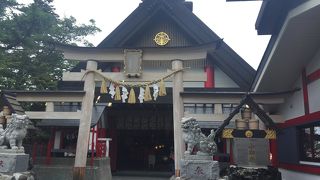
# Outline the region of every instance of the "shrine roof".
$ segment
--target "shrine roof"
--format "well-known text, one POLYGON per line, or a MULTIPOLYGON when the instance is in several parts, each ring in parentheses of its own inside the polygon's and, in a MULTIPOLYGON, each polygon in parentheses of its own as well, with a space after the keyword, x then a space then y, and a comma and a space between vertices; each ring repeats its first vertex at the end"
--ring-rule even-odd
POLYGON ((122 47, 125 43, 130 37, 135 35, 142 27, 150 21, 153 17, 159 15, 156 13, 161 12, 161 16, 167 15, 171 19, 177 23, 187 34, 189 36, 194 39, 197 44, 204 44, 213 42, 222 38, 216 34, 207 26, 195 15, 192 12, 184 0, 144 0, 138 7, 108 36, 97 46, 100 47, 122 47))
POLYGON ((25 112, 23 108, 22 108, 20 104, 16 99, 16 98, 15 94, 6 92, 0 91, 0 103, 1 107, 0 107, 2 110, 2 106, 8 106, 10 110, 12 113, 21 114, 25 114, 25 112))
POLYGON ((263 35, 272 34, 278 33, 284 22, 287 15, 289 11, 304 2, 304 0, 280 0, 282 1, 276 0, 264 0, 262 3, 256 22, 255 26, 257 31, 259 35, 263 35))
POLYGON ((245 61, 215 33, 190 10, 190 4, 189 4, 183 0, 145 0, 108 36, 97 46, 100 47, 120 47, 124 45, 125 41, 135 34, 145 24, 154 16, 159 12, 168 16, 179 25, 184 32, 199 45, 214 43, 218 43, 218 48, 208 54, 213 61, 245 91, 249 89, 255 75, 255 70, 245 61))
MULTIPOLYGON (((132 46, 128 45, 129 39, 131 42, 134 37, 138 37, 143 32, 145 27, 149 27, 151 22, 155 19, 165 16, 179 28, 188 38, 192 43, 193 47, 202 46, 209 44, 216 44, 208 53, 208 60, 217 66, 233 80, 236 82, 243 91, 247 91, 250 87, 255 75, 255 70, 230 47, 226 43, 192 12, 192 3, 181 0, 144 0, 129 16, 96 47, 98 49, 131 48, 135 49, 140 48, 133 45, 132 46)), ((186 45, 178 45, 173 48, 186 48, 186 45)), ((166 47, 157 47, 153 49, 162 49, 171 48, 166 47)), ((76 68, 79 66, 83 66, 84 63, 80 63, 76 68)))

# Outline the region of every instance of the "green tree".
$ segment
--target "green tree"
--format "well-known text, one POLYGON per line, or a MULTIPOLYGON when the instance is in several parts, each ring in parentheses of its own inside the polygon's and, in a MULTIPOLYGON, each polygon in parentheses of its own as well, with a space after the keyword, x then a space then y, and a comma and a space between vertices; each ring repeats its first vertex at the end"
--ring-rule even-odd
POLYGON ((57 80, 61 80, 62 72, 71 68, 74 62, 64 60, 62 53, 56 49, 56 44, 73 45, 79 44, 87 46, 93 46, 88 42, 84 38, 101 30, 95 26, 95 20, 90 20, 89 24, 84 24, 78 25, 74 17, 67 17, 61 18, 53 11, 55 10, 52 4, 52 0, 35 0, 31 3, 26 5, 17 3, 16 0, 0 0, 0 89, 33 90, 39 90, 56 89, 57 80))

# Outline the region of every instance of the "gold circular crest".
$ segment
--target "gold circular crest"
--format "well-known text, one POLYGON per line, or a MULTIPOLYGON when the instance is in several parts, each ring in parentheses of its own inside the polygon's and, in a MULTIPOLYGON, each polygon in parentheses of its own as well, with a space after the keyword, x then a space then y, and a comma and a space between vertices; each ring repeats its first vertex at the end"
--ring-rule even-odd
POLYGON ((248 129, 245 133, 245 135, 248 139, 249 138, 253 137, 253 132, 249 130, 248 129))
POLYGON ((157 45, 163 46, 167 44, 170 40, 169 35, 164 32, 160 32, 156 34, 154 38, 154 42, 155 41, 157 45))

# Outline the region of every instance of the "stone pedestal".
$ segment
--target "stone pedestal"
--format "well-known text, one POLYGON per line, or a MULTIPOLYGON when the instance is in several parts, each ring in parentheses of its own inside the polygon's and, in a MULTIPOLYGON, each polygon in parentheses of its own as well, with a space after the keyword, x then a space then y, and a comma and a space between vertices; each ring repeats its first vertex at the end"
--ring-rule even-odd
POLYGON ((29 156, 28 154, 20 153, 2 153, 4 152, 0 153, 0 173, 11 174, 15 173, 16 172, 23 172, 27 171, 28 168, 29 156))
POLYGON ((213 161, 212 158, 205 157, 202 157, 198 158, 195 156, 190 156, 183 159, 181 161, 181 179, 188 180, 218 180, 219 178, 219 165, 217 161, 213 161))

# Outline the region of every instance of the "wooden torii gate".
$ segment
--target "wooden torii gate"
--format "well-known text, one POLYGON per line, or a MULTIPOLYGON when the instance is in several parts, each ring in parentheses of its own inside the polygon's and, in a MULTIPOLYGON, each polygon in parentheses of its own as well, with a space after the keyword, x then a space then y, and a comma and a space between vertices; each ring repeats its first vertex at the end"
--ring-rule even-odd
MULTIPOLYGON (((102 81, 95 76, 94 71, 98 71, 97 62, 124 62, 124 49, 120 48, 111 48, 107 49, 91 48, 67 46, 60 46, 58 49, 62 50, 66 59, 81 61, 86 61, 86 72, 70 72, 64 73, 63 80, 84 81, 84 88, 85 94, 82 101, 82 106, 77 145, 75 163, 73 173, 73 180, 84 180, 85 178, 86 163, 88 150, 87 146, 89 138, 89 135, 95 89, 95 81, 102 81)), ((159 49, 149 48, 145 48, 141 49, 143 53, 142 57, 143 61, 156 61, 160 60, 165 61, 171 61, 172 69, 173 71, 184 68, 183 65, 183 61, 199 59, 206 59, 208 52, 212 52, 216 50, 218 44, 216 43, 208 44, 202 46, 179 48, 163 48, 159 49)), ((172 78, 173 100, 173 112, 174 116, 173 120, 174 134, 174 150, 176 159, 181 159, 184 151, 184 144, 182 140, 181 124, 180 121, 183 116, 183 102, 180 94, 183 90, 183 81, 201 81, 205 82, 207 77, 203 72, 203 74, 188 72, 183 72, 181 71, 174 74, 172 78)), ((151 81, 154 77, 159 75, 156 73, 144 73, 142 77, 133 79, 126 77, 123 73, 101 72, 104 75, 119 81, 124 80, 130 82, 146 82, 151 81)), ((176 176, 180 177, 180 161, 175 161, 176 176)))

